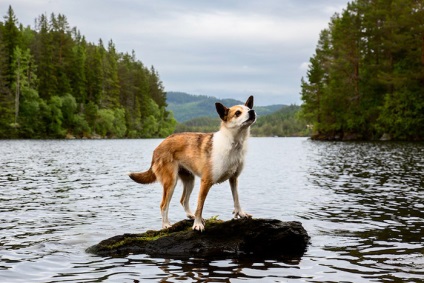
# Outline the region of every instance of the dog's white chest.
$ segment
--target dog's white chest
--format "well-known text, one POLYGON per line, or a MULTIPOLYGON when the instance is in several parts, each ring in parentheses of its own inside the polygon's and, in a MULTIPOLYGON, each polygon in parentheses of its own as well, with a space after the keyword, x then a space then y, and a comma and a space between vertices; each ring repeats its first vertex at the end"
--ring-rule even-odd
POLYGON ((243 165, 244 157, 246 150, 244 141, 235 141, 231 138, 220 132, 214 133, 213 142, 212 157, 211 161, 212 163, 212 167, 213 179, 214 183, 219 183, 227 180, 236 173, 240 173, 242 169, 243 165))

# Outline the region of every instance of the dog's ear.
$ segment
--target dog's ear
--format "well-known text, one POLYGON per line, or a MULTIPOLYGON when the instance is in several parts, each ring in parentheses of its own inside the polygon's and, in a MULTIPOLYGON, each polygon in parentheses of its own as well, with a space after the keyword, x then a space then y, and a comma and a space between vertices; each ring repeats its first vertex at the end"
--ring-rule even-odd
POLYGON ((253 108, 254 100, 253 96, 250 96, 247 100, 245 104, 245 106, 246 106, 250 109, 252 109, 253 108))
POLYGON ((228 113, 229 109, 222 104, 217 102, 216 104, 215 102, 216 109, 220 117, 223 121, 227 121, 226 120, 228 113))

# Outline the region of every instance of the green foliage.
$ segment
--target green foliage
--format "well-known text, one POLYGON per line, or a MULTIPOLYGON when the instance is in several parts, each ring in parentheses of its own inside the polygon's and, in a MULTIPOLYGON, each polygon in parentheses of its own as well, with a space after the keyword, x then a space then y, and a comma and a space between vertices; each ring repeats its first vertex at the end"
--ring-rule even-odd
POLYGON ((88 43, 76 28, 70 28, 66 16, 60 14, 42 15, 37 18, 34 30, 29 27, 24 28, 19 24, 10 5, 3 22, 0 21, 0 138, 62 138, 66 136, 87 137, 97 136, 122 138, 127 137, 163 137, 173 132, 176 122, 172 115, 166 109, 166 95, 158 73, 153 67, 147 68, 137 59, 134 53, 118 53, 112 40, 104 47, 101 39, 98 44, 88 43))
POLYGON ((56 96, 52 96, 49 101, 44 113, 45 120, 47 121, 46 125, 47 125, 47 135, 56 138, 62 138, 64 137, 66 133, 64 129, 62 127, 63 120, 62 107, 62 100, 60 97, 56 96))
POLYGON ((272 114, 266 116, 262 116, 258 118, 256 124, 252 125, 251 132, 253 136, 275 136, 282 137, 305 136, 309 136, 311 132, 307 125, 305 121, 300 120, 297 116, 300 109, 300 107, 295 105, 290 105, 282 108, 278 111, 272 114))
POLYGON ((220 125, 221 121, 219 118, 203 117, 198 117, 200 118, 195 118, 191 120, 187 121, 183 123, 177 124, 175 131, 176 132, 215 132, 219 130, 220 125))
POLYGON ((63 124, 64 128, 68 129, 72 129, 73 125, 74 127, 76 113, 77 109, 77 104, 75 99, 72 95, 68 93, 69 94, 65 94, 65 96, 61 97, 62 104, 61 109, 63 117, 63 124))
POLYGON ((86 137, 90 136, 91 130, 91 129, 88 123, 83 114, 79 113, 80 114, 74 115, 72 130, 72 132, 75 136, 82 137, 86 137))
POLYGON ((126 131, 127 133, 127 128, 125 122, 125 109, 121 108, 115 108, 114 111, 114 135, 119 138, 125 137, 126 131))
POLYGON ((112 135, 114 132, 114 119, 115 121, 114 111, 111 109, 100 109, 97 113, 97 117, 95 130, 99 135, 104 136, 112 135))
POLYGON ((159 130, 157 134, 157 136, 162 137, 171 135, 174 131, 177 123, 173 116, 172 112, 170 113, 166 111, 165 106, 160 109, 161 112, 159 124, 159 130))
POLYGON ((422 1, 383 0, 379 1, 356 0, 351 2, 341 14, 334 15, 327 29, 321 32, 315 55, 311 58, 306 80, 302 79, 302 98, 303 102, 300 116, 309 123, 313 124, 316 136, 320 138, 333 139, 347 137, 359 139, 376 139, 387 133, 394 139, 405 140, 424 140, 424 82, 424 7, 422 1))
POLYGON ((20 106, 20 114, 18 124, 22 126, 20 129, 21 133, 24 138, 30 138, 38 133, 42 128, 42 121, 40 120, 41 116, 41 108, 40 104, 42 103, 40 99, 36 90, 29 88, 22 88, 22 100, 20 106))
POLYGON ((151 138, 155 137, 154 134, 155 133, 158 131, 158 123, 154 116, 152 114, 143 120, 141 134, 147 138, 151 138))

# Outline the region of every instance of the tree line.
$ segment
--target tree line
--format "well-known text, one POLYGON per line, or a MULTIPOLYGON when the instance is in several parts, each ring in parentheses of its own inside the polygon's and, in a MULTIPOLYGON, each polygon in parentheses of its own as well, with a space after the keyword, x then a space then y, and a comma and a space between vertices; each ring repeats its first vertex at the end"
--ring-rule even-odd
POLYGON ((132 138, 151 137, 165 137, 174 131, 176 123, 171 112, 166 111, 166 94, 158 73, 153 66, 149 68, 136 58, 134 51, 130 54, 118 52, 112 40, 105 45, 101 39, 95 44, 87 41, 76 27, 71 28, 65 16, 61 14, 41 15, 36 19, 34 28, 20 24, 10 5, 7 13, 4 17, 4 21, 0 21, 0 138, 62 138, 66 136, 85 137, 128 137, 132 138))
POLYGON ((302 103, 301 116, 309 123, 313 124, 315 139, 378 139, 383 136, 398 140, 424 140, 424 2, 420 0, 357 0, 349 3, 343 12, 332 17, 328 28, 321 31, 315 54, 310 59, 310 63, 306 78, 302 78, 301 87, 302 103))
POLYGON ((282 108, 274 113, 264 116, 259 116, 256 123, 251 127, 251 133, 253 136, 264 137, 305 137, 311 135, 311 127, 308 126, 306 122, 298 117, 298 113, 300 109, 300 106, 294 105, 289 105, 282 108))

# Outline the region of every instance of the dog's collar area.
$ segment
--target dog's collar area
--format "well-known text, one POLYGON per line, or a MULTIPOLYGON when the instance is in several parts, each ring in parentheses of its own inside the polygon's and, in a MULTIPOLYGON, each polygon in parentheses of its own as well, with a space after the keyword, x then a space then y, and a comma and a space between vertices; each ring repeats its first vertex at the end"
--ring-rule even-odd
POLYGON ((231 144, 233 149, 241 149, 242 147, 242 143, 240 142, 232 142, 232 144, 231 144))

